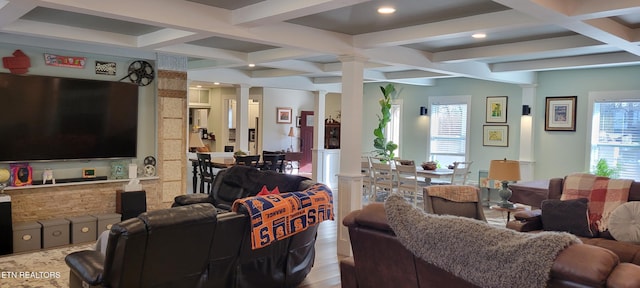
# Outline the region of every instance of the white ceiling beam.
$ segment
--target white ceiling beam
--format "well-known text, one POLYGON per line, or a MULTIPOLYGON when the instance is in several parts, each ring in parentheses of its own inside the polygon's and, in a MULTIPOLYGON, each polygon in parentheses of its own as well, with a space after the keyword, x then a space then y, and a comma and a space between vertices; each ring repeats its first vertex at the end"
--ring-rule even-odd
POLYGON ((433 53, 432 62, 454 62, 467 61, 471 60, 476 61, 486 59, 493 57, 505 57, 530 54, 534 54, 555 53, 568 50, 572 51, 578 49, 606 46, 599 41, 580 35, 569 36, 519 42, 507 44, 493 45, 463 49, 459 49, 433 53))
POLYGON ((538 60, 510 62, 493 64, 491 66, 492 71, 497 72, 528 71, 555 70, 563 70, 585 68, 605 67, 609 66, 630 65, 636 65, 640 64, 640 56, 635 55, 624 52, 620 52, 616 53, 610 53, 595 55, 590 55, 570 57, 551 58, 538 60))
POLYGON ((362 53, 372 61, 392 65, 399 65, 427 71, 455 76, 472 78, 502 82, 517 84, 534 84, 535 74, 527 72, 519 73, 516 72, 507 74, 499 73, 493 73, 487 64, 476 62, 454 63, 434 63, 429 60, 425 52, 420 51, 404 47, 387 47, 367 50, 362 53))
POLYGON ((575 5, 580 2, 573 1, 567 2, 562 1, 542 0, 533 1, 531 0, 492 0, 508 7, 530 15, 550 24, 555 24, 604 43, 609 44, 636 55, 640 55, 640 47, 630 42, 632 38, 629 31, 623 26, 608 19, 596 19, 584 21, 567 16, 569 10, 567 3, 575 5))
POLYGON ((273 48, 275 49, 261 50, 263 51, 250 52, 248 55, 248 59, 253 63, 263 63, 276 61, 289 60, 319 56, 324 54, 313 51, 306 50, 294 48, 273 48))
POLYGON ((37 1, 30 0, 20 1, 10 1, 2 0, 0 3, 0 28, 5 26, 19 19, 25 14, 37 7, 37 1))
POLYGON ((450 75, 446 74, 439 73, 427 71, 415 70, 409 70, 411 71, 407 71, 389 72, 385 73, 387 79, 394 80, 400 79, 421 78, 439 78, 450 77, 450 75))
POLYGON ((260 70, 251 71, 249 76, 256 78, 273 78, 280 77, 293 76, 297 76, 305 74, 305 73, 299 71, 283 69, 264 69, 260 70))
POLYGON ((292 19, 318 13, 345 7, 371 0, 309 0, 301 1, 279 0, 267 0, 237 9, 231 12, 232 16, 232 24, 248 27, 252 27, 286 21, 292 19))
POLYGON ((193 57, 209 59, 215 59, 224 60, 239 64, 248 65, 247 54, 245 53, 227 50, 200 46, 189 44, 178 44, 155 49, 158 51, 179 54, 193 57))
POLYGON ((144 35, 138 36, 138 47, 152 49, 164 46, 172 45, 192 41, 198 40, 206 37, 204 35, 186 31, 168 28, 166 28, 161 30, 155 31, 144 35))
POLYGON ((273 68, 292 70, 308 73, 323 73, 323 65, 311 62, 298 60, 284 60, 282 61, 278 61, 265 63, 261 63, 261 67, 262 66, 273 68))
POLYGON ((476 32, 496 32, 509 30, 526 27, 531 27, 543 25, 540 21, 528 15, 515 11, 501 11, 462 18, 408 27, 356 35, 353 39, 354 46, 363 49, 401 45, 466 36, 470 36, 476 32))

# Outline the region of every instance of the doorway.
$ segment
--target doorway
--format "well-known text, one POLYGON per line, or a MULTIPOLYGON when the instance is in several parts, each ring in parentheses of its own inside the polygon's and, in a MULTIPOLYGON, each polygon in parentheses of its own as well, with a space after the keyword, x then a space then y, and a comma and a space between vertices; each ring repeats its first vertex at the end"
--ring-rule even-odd
POLYGON ((314 111, 301 111, 300 130, 300 151, 302 152, 302 156, 299 165, 299 172, 308 173, 312 173, 312 153, 313 145, 314 111))

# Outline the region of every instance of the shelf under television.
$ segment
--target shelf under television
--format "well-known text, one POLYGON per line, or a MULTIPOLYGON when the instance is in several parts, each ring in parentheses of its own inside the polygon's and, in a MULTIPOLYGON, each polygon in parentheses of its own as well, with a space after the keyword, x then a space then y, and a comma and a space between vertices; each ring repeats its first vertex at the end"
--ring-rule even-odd
MULTIPOLYGON (((56 184, 40 184, 41 182, 34 185, 29 185, 17 187, 9 186, 4 189, 6 191, 28 189, 34 189, 56 187, 68 186, 85 185, 89 185, 111 183, 116 183, 120 182, 124 183, 128 182, 133 179, 105 179, 98 177, 93 179, 89 178, 59 179, 61 180, 56 179, 56 184), (77 179, 77 182, 72 180, 77 179)), ((157 176, 152 176, 150 177, 143 177, 135 178, 141 181, 156 180, 160 178, 157 176)), ((38 182, 35 179, 34 182, 38 182)))

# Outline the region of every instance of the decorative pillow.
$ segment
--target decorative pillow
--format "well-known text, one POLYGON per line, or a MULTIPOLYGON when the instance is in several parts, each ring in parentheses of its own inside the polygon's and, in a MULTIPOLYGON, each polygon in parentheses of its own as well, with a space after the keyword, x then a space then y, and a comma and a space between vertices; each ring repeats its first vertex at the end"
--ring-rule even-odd
POLYGON ((612 237, 619 241, 632 242, 638 244, 640 243, 640 202, 636 201, 632 201, 623 204, 617 207, 609 216, 608 228, 612 237))
POLYGON ((550 231, 561 231, 568 232, 575 235, 583 237, 593 237, 595 236, 589 224, 588 217, 588 204, 589 200, 585 198, 578 198, 580 199, 566 200, 560 200, 554 199, 542 201, 541 208, 542 212, 541 215, 543 227, 543 230, 550 231))
POLYGON ((257 195, 258 196, 263 196, 273 194, 280 194, 279 190, 277 186, 271 191, 269 191, 265 184, 257 195))

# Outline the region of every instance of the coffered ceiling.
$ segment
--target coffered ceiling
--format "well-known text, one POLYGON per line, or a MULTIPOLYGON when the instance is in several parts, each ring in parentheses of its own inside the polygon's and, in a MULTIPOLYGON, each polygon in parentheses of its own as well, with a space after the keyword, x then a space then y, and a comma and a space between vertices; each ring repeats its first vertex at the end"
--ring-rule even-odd
POLYGON ((603 1, 599 0, 266 0, 114 0, 108 1, 86 0, 0 0, 0 43, 36 46, 155 60, 157 53, 185 55, 189 60, 189 78, 194 81, 312 90, 340 91, 341 56, 355 56, 366 60, 364 77, 366 81, 383 81, 421 85, 434 85, 438 78, 464 77, 519 84, 534 84, 536 71, 631 65, 640 65, 640 0, 603 1), (393 6, 397 12, 387 15, 377 14, 376 9, 384 5, 393 6), (487 38, 475 39, 470 36, 475 33, 485 33, 487 38))

